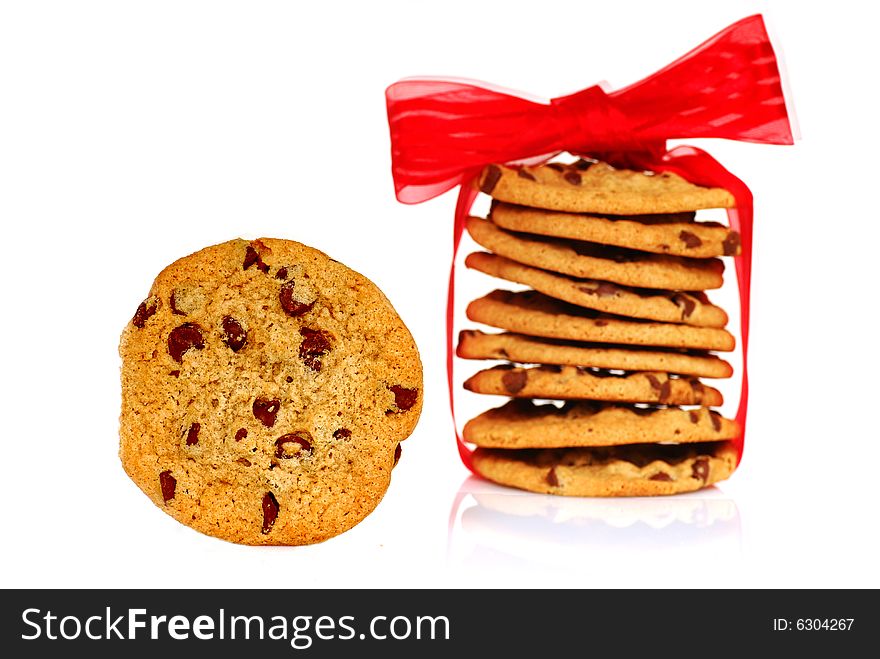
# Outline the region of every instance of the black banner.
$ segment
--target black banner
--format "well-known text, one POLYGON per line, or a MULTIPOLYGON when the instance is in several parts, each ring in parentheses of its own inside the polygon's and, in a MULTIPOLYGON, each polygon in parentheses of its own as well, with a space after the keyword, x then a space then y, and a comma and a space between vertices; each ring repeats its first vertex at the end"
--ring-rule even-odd
POLYGON ((620 657, 646 651, 663 656, 679 648, 694 654, 808 649, 835 653, 867 647, 880 636, 880 612, 874 591, 725 591, 691 590, 664 591, 510 590, 505 591, 423 590, 2 590, 2 648, 22 657, 28 651, 51 657, 81 651, 91 657, 118 656, 122 652, 161 652, 162 657, 192 657, 194 651, 217 651, 224 645, 270 657, 320 657, 375 650, 383 656, 446 655, 451 652, 485 647, 494 656, 551 656, 566 649, 580 648, 585 656, 599 649, 612 650, 620 657))

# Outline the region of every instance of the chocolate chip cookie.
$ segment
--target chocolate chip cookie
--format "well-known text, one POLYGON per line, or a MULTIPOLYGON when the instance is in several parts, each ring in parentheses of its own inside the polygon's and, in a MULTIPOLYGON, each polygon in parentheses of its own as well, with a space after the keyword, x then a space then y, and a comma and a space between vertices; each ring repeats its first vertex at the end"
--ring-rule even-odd
POLYGON ((636 289, 603 281, 575 278, 524 265, 504 257, 482 252, 469 254, 465 261, 466 266, 492 276, 528 286, 548 296, 576 305, 612 314, 637 318, 707 327, 725 327, 729 317, 722 309, 710 303, 703 292, 661 291, 650 289, 636 289))
POLYGON ((536 367, 517 367, 513 365, 499 365, 476 373, 464 382, 464 388, 477 393, 525 398, 568 400, 590 399, 600 401, 613 401, 641 403, 655 403, 667 405, 696 405, 717 406, 723 404, 723 397, 717 389, 705 385, 695 378, 678 378, 656 372, 614 373, 607 370, 569 366, 543 365, 536 367))
POLYGON ((478 448, 473 455, 473 464, 476 471, 486 478, 498 483, 534 492, 575 496, 644 496, 667 495, 698 490, 729 477, 737 466, 737 452, 730 442, 709 442, 687 445, 668 445, 646 444, 601 448, 577 448, 518 450, 501 450, 478 448))
POLYGON ((694 222, 695 213, 630 216, 605 216, 556 212, 501 203, 495 203, 488 218, 498 226, 509 231, 542 235, 617 246, 654 253, 701 258, 738 255, 741 250, 741 241, 738 233, 718 223, 712 222, 694 222))
POLYGON ((465 441, 484 447, 509 449, 605 446, 639 443, 655 443, 668 442, 687 443, 733 439, 739 434, 738 424, 705 407, 686 409, 675 407, 641 406, 591 401, 568 402, 561 407, 551 404, 536 404, 531 400, 515 399, 500 407, 491 409, 466 423, 462 435, 465 441))
POLYGON ((717 356, 709 353, 697 351, 654 350, 635 346, 618 346, 539 338, 512 333, 486 333, 476 330, 461 330, 456 355, 465 359, 509 360, 514 362, 565 365, 629 371, 654 371, 711 378, 730 378, 733 372, 731 365, 717 356))
POLYGON ((475 242, 493 253, 523 264, 574 277, 596 279, 633 287, 692 291, 721 288, 723 282, 724 265, 719 259, 697 259, 651 254, 617 247, 525 234, 516 234, 504 230, 484 219, 468 217, 467 230, 475 242))
POLYGON ((120 457, 126 472, 157 506, 184 524, 206 534, 250 545, 307 544, 321 541, 353 527, 375 508, 386 490, 403 441, 413 432, 422 406, 422 371, 418 351, 408 330, 383 293, 366 278, 310 247, 291 241, 265 238, 253 241, 235 240, 203 249, 168 266, 159 275, 121 336, 122 397, 120 457))
POLYGON ((710 208, 731 208, 735 203, 733 195, 725 189, 703 187, 693 184, 671 172, 657 173, 614 168, 606 163, 581 159, 571 163, 554 162, 532 167, 517 167, 493 164, 484 168, 476 182, 478 189, 498 200, 515 204, 558 211, 622 215, 672 213, 710 208))
POLYGON ((728 351, 734 350, 734 337, 724 329, 699 327, 625 319, 557 301, 534 291, 514 292, 498 290, 474 301, 467 306, 467 317, 471 320, 514 332, 541 337, 593 342, 728 351))

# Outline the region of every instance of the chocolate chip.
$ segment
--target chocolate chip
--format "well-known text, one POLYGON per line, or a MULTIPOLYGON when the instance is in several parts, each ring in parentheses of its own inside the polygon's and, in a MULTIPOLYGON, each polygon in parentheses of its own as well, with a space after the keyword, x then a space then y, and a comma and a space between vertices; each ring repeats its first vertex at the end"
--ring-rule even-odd
POLYGON ((269 273, 269 266, 264 263, 259 253, 255 250, 253 246, 249 245, 247 246, 243 265, 243 269, 246 270, 252 265, 256 264, 258 269, 265 273, 269 273))
POLYGON ((282 267, 278 269, 275 275, 275 278, 281 280, 286 280, 288 277, 288 267, 282 267))
POLYGON ((680 240, 684 243, 687 248, 695 248, 701 246, 702 242, 699 237, 692 233, 684 230, 679 233, 680 240))
POLYGON ((262 499, 262 511, 263 515, 262 532, 264 535, 269 533, 277 518, 280 509, 276 498, 271 492, 267 492, 262 499))
POLYGON ((402 449, 400 444, 398 443, 395 448, 392 468, 395 467, 398 463, 402 454, 402 449))
POLYGON ((257 252, 252 246, 248 245, 246 248, 245 256, 243 264, 243 269, 246 270, 252 265, 256 263, 260 258, 257 252))
POLYGON ((523 167, 517 170, 518 177, 533 181, 537 180, 536 179, 533 174, 523 167))
POLYGON ((257 397, 252 406, 253 415, 266 427, 271 427, 275 424, 277 415, 280 409, 280 399, 270 399, 263 397, 257 397))
POLYGON ((581 176, 578 172, 574 171, 566 171, 563 176, 564 180, 573 185, 581 185, 582 180, 581 176))
POLYGON ((311 444, 312 438, 311 434, 306 431, 296 431, 292 433, 286 434, 275 441, 275 457, 282 459, 288 459, 296 457, 307 457, 311 454, 312 446, 311 444))
POLYGON ((675 293, 671 299, 678 307, 682 309, 682 320, 688 319, 693 313, 696 307, 696 301, 689 296, 682 293, 675 293))
POLYGON ((741 244, 741 237, 739 233, 735 231, 730 231, 722 243, 723 250, 723 254, 729 256, 735 255, 739 252, 741 244))
POLYGON ((181 371, 176 369, 174 370, 169 371, 169 375, 170 375, 176 378, 179 377, 181 371))
POLYGON ((549 163, 545 166, 548 168, 558 172, 562 172, 565 170, 565 166, 561 163, 553 162, 554 163, 549 163))
POLYGON ((236 431, 236 432, 234 436, 235 440, 236 441, 240 441, 248 436, 248 432, 246 428, 241 428, 236 431))
POLYGON ((661 388, 661 383, 655 375, 646 372, 645 376, 648 381, 653 390, 660 392, 661 388))
POLYGON ((671 381, 668 379, 662 383, 660 390, 658 399, 660 403, 666 403, 669 401, 671 394, 671 381))
POLYGON ((694 424, 698 424, 699 422, 699 416, 698 412, 694 410, 690 410, 688 413, 689 418, 690 422, 694 424))
POLYGON ((185 442, 187 446, 193 446, 198 444, 198 438, 200 430, 200 423, 194 421, 190 426, 186 434, 186 438, 185 442))
POLYGON ((498 166, 493 164, 486 167, 480 187, 481 192, 488 194, 492 192, 502 176, 502 171, 498 166))
POLYGON ((197 324, 191 323, 185 323, 171 330, 167 341, 169 353, 176 362, 182 363, 183 354, 192 349, 200 350, 204 348, 204 343, 201 329, 197 324))
POLYGON ((497 350, 497 354, 506 359, 508 359, 509 355, 506 349, 502 348, 497 350))
POLYGON ((321 370, 322 366, 322 362, 321 357, 329 352, 331 348, 330 340, 333 336, 329 332, 302 327, 299 333, 304 337, 299 349, 299 356, 310 369, 317 372, 321 370))
POLYGON ((557 475, 554 467, 550 467, 552 468, 546 473, 545 480, 548 485, 552 487, 558 487, 559 483, 557 475))
POLYGON ((692 477, 701 480, 705 483, 707 481, 709 474, 709 468, 708 459, 702 457, 695 460, 692 467, 692 477))
POLYGON ((697 405, 702 401, 704 394, 704 385, 698 380, 693 378, 688 380, 688 382, 694 394, 695 402, 697 405))
POLYGON ((649 480, 654 481, 666 482, 673 481, 671 477, 668 473, 660 471, 656 473, 649 477, 649 480))
POLYGON ((169 470, 160 472, 159 477, 161 490, 164 502, 166 503, 174 498, 176 487, 176 480, 169 470))
POLYGON ((505 372, 501 379, 504 389, 511 394, 515 394, 521 391, 527 383, 528 373, 523 370, 514 370, 516 371, 505 372))
POLYGON ((236 461, 237 463, 247 467, 250 467, 252 463, 246 458, 242 457, 243 458, 238 458, 236 461))
POLYGON ((345 428, 341 428, 334 431, 333 435, 334 439, 340 440, 349 439, 352 434, 350 430, 345 428))
POLYGON ((239 321, 230 316, 225 316, 222 320, 222 329, 223 331, 222 340, 232 351, 237 353, 245 345, 247 338, 247 333, 239 321))
POLYGON ((417 401, 418 393, 418 389, 416 388, 411 389, 405 388, 399 385, 395 385, 388 388, 394 393, 396 407, 401 411, 405 411, 411 409, 417 401))
POLYGON ((158 308, 158 298, 154 297, 150 297, 139 305, 134 316, 131 321, 134 326, 138 328, 143 328, 147 319, 148 319, 155 314, 158 308))
POLYGON ((170 307, 173 314, 178 315, 187 315, 185 311, 181 310, 177 305, 177 292, 176 290, 171 293, 170 299, 170 307))
POLYGON ((289 316, 296 317, 304 314, 311 310, 315 303, 314 301, 310 303, 305 303, 295 299, 294 295, 295 281, 288 281, 281 286, 279 293, 279 300, 282 308, 289 316))
POLYGON ((285 378, 287 383, 292 383, 293 381, 293 380, 292 376, 286 376, 286 378, 285 378))
POLYGON ((718 433, 721 429, 722 425, 721 421, 721 417, 718 413, 710 411, 710 416, 713 428, 718 433))
POLYGON ((595 327, 604 327, 608 325, 608 321, 600 319, 594 322, 595 327))
POLYGON ((594 295, 600 298, 614 296, 621 290, 613 284, 606 282, 601 282, 595 287, 583 286, 579 286, 578 290, 587 294, 594 295))
POLYGON ((579 171, 585 171, 589 169, 595 163, 581 158, 572 165, 573 168, 579 171))

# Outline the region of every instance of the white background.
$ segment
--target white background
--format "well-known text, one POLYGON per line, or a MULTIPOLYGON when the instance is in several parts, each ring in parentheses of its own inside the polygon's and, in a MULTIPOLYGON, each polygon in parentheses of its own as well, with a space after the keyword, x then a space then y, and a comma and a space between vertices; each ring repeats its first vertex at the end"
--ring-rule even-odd
POLYGON ((0 10, 0 220, 2 224, 2 440, 2 586, 234 587, 448 586, 880 586, 877 475, 880 463, 878 330, 877 91, 878 38, 864 3, 662 2, 446 2, 439 3, 5 2, 0 10), (762 10, 787 68, 803 139, 794 147, 701 143, 751 185, 756 201, 750 412, 746 455, 735 477, 708 493, 663 500, 589 501, 535 497, 470 481, 456 454, 446 399, 443 324, 454 195, 410 208, 393 199, 383 90, 387 84, 410 74, 472 77, 551 98, 604 80, 621 87, 664 65, 728 24, 762 10), (373 279, 388 295, 415 335, 425 366, 425 410, 382 505, 356 529, 320 545, 302 548, 246 548, 202 536, 166 517, 128 480, 117 461, 119 334, 162 266, 209 243, 263 235, 291 238, 319 248, 373 279))

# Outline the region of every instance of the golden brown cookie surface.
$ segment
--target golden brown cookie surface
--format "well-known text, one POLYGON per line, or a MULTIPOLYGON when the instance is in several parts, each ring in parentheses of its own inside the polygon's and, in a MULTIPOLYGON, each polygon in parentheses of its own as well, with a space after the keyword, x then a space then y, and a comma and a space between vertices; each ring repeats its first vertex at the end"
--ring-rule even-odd
POLYGON ((467 316, 471 320, 507 330, 532 336, 579 341, 727 351, 733 350, 735 344, 734 337, 724 329, 699 327, 625 319, 557 301, 534 291, 514 292, 497 290, 470 303, 467 308, 467 316))
POLYGON ((607 446, 630 444, 671 442, 686 443, 735 439, 739 431, 737 423, 704 406, 688 410, 676 407, 663 408, 588 401, 569 402, 561 407, 551 404, 537 404, 525 399, 514 399, 500 407, 489 410, 471 420, 465 425, 462 435, 465 441, 488 448, 545 448, 607 446))
POLYGON ((120 348, 123 365, 120 457, 127 473, 154 503, 181 522, 207 534, 243 544, 302 544, 318 542, 349 529, 373 510, 387 489, 398 446, 414 430, 422 405, 422 371, 417 349, 406 327, 383 294, 369 280, 318 251, 295 242, 266 238, 254 241, 235 240, 201 250, 168 266, 156 279, 147 298, 123 332, 120 348))
POLYGON ((643 496, 668 495, 698 490, 728 478, 736 468, 737 456, 735 448, 728 442, 709 442, 689 445, 636 445, 607 448, 576 448, 521 450, 477 449, 473 456, 473 464, 478 473, 497 483, 539 493, 574 496, 643 496))
POLYGON ((732 194, 723 189, 698 186, 673 173, 655 173, 612 168, 608 163, 579 160, 569 164, 554 162, 532 167, 513 167, 501 165, 488 165, 481 173, 476 184, 481 191, 501 201, 543 209, 573 212, 614 214, 618 215, 672 213, 710 208, 731 208, 735 202, 732 194))
POLYGON ((603 216, 557 212, 500 203, 493 206, 489 220, 505 230, 611 245, 654 253, 699 258, 739 255, 741 246, 739 234, 720 224, 707 222, 693 222, 687 215, 633 216, 603 216))
POLYGON ((465 261, 466 266, 492 276, 528 286, 546 295, 572 304, 622 316, 708 327, 724 327, 729 319, 725 311, 711 303, 703 292, 659 291, 648 289, 635 289, 602 281, 575 278, 522 264, 507 258, 482 252, 469 254, 465 261))
POLYGON ((468 232, 475 242, 495 254, 526 265, 574 277, 597 279, 627 286, 656 289, 694 291, 720 288, 723 283, 724 264, 718 259, 694 259, 652 254, 603 245, 509 232, 484 219, 470 217, 467 221, 468 232))
POLYGON ((512 333, 487 333, 476 330, 461 330, 456 355, 465 359, 509 360, 513 362, 553 364, 630 371, 655 371, 710 378, 730 378, 733 370, 730 364, 715 355, 699 351, 668 350, 586 343, 533 337, 512 333))
POLYGON ((465 389, 478 393, 526 398, 566 400, 588 399, 602 401, 653 403, 672 405, 693 405, 716 406, 723 404, 723 397, 717 389, 704 385, 696 378, 674 378, 665 373, 638 372, 625 374, 614 374, 608 371, 570 366, 558 366, 518 367, 511 365, 500 365, 476 373, 463 383, 465 389))

